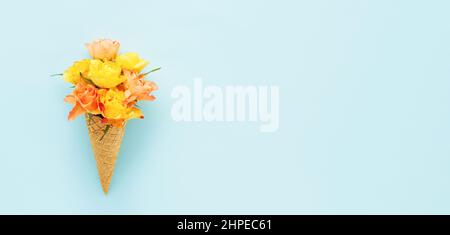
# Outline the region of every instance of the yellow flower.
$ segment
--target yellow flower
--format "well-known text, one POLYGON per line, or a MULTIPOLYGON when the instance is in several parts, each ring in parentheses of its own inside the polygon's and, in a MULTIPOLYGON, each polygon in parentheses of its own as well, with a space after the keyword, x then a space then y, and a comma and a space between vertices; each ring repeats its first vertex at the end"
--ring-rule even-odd
POLYGON ((68 82, 73 84, 77 84, 81 79, 81 76, 87 76, 87 74, 89 70, 90 61, 89 59, 85 59, 85 60, 78 61, 76 62, 64 72, 63 76, 64 80, 68 82))
POLYGON ((127 79, 121 76, 121 69, 119 65, 111 61, 107 61, 103 62, 100 60, 92 60, 89 67, 89 72, 87 78, 91 80, 96 86, 103 88, 112 88, 118 85, 127 79))
POLYGON ((145 67, 149 64, 149 62, 140 58, 140 56, 136 53, 126 53, 120 55, 116 57, 116 63, 120 65, 123 69, 135 72, 139 72, 145 67))
POLYGON ((98 92, 100 96, 100 101, 102 108, 103 116, 108 119, 121 119, 126 120, 134 118, 143 118, 142 112, 138 109, 133 107, 129 107, 124 103, 125 97, 124 92, 116 89, 102 89, 98 92))

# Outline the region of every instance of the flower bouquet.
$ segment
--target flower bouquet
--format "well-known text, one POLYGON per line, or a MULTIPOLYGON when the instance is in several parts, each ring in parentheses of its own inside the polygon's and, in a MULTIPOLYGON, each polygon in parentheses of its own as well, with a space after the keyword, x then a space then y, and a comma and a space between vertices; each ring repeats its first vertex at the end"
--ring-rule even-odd
POLYGON ((118 41, 103 39, 86 44, 87 48, 92 59, 85 59, 77 61, 62 74, 64 80, 73 84, 74 91, 65 97, 64 101, 74 105, 68 116, 68 120, 73 120, 78 116, 84 113, 97 166, 102 188, 105 194, 108 192, 115 164, 124 134, 126 122, 131 119, 136 118, 142 119, 143 115, 136 103, 141 100, 153 101, 155 97, 150 94, 157 89, 156 83, 143 79, 150 73, 161 69, 157 68, 145 73, 140 73, 149 63, 134 52, 117 55, 120 45, 118 41))

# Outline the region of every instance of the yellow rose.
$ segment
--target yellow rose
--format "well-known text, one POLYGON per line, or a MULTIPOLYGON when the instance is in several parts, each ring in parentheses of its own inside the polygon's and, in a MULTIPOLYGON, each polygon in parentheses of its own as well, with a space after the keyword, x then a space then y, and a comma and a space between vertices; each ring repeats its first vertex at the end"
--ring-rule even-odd
POLYGON ((116 63, 120 65, 123 69, 135 72, 139 72, 145 67, 149 64, 149 62, 140 58, 138 54, 136 53, 125 53, 125 54, 118 55, 116 59, 116 63))
POLYGON ((116 89, 102 89, 98 92, 100 96, 100 103, 102 104, 103 116, 109 119, 121 119, 126 120, 134 118, 143 118, 142 112, 138 109, 133 107, 129 107, 124 103, 125 97, 124 92, 116 89))
POLYGON ((89 71, 90 62, 89 58, 84 60, 78 61, 76 62, 64 72, 63 76, 64 80, 68 82, 73 84, 77 84, 81 79, 81 76, 87 76, 88 71, 89 71))
POLYGON ((115 63, 111 61, 106 61, 104 62, 100 60, 92 60, 90 64, 87 78, 91 80, 96 86, 103 88, 112 88, 116 86, 125 81, 126 77, 120 76, 121 72, 121 67, 115 63))

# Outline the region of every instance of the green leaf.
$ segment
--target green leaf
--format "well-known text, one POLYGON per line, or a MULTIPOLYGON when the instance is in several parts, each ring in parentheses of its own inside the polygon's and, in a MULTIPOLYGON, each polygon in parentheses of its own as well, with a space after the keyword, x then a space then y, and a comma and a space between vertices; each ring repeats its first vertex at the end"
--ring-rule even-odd
POLYGON ((91 124, 92 118, 93 115, 90 113, 88 113, 88 118, 89 126, 91 124))
POLYGON ((111 127, 111 125, 107 125, 103 131, 103 134, 99 141, 101 141, 107 133, 111 127))
POLYGON ((82 77, 86 82, 90 84, 95 86, 95 85, 90 79, 83 77, 82 77))
POLYGON ((98 88, 99 88, 93 81, 85 77, 80 73, 80 77, 88 83, 98 88))

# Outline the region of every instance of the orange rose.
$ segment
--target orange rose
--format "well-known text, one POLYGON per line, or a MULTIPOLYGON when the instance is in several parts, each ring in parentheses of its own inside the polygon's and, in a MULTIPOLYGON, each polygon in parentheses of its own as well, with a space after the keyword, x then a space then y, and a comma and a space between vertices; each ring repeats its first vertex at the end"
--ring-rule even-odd
POLYGON ((72 94, 65 97, 64 101, 75 105, 69 114, 68 119, 73 120, 79 115, 85 112, 96 114, 100 114, 99 103, 99 96, 97 90, 98 90, 95 86, 88 84, 84 82, 79 82, 76 86, 72 94))
POLYGON ((124 84, 125 88, 125 103, 128 104, 138 100, 147 100, 151 101, 155 99, 154 95, 150 95, 150 93, 158 89, 157 85, 153 82, 144 80, 144 75, 140 75, 136 73, 128 71, 124 71, 124 75, 127 79, 124 84))
POLYGON ((120 42, 107 39, 99 39, 101 40, 96 40, 90 43, 87 43, 86 46, 89 51, 90 55, 95 59, 108 60, 113 60, 116 56, 120 46, 120 42))

